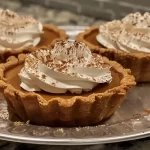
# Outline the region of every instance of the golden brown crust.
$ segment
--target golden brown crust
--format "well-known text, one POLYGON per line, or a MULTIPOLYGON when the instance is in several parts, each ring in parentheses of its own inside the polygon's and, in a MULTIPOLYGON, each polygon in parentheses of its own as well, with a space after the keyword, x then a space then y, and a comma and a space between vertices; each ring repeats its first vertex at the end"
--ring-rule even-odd
MULTIPOLYGON (((16 49, 10 50, 0 51, 0 62, 5 62, 8 57, 14 55, 12 56, 17 56, 19 54, 23 53, 27 53, 31 52, 36 48, 34 47, 25 47, 27 48, 20 49, 16 49)), ((59 38, 58 36, 58 38, 54 38, 51 43, 48 44, 50 45, 54 45, 54 43, 58 40, 63 40, 68 38, 68 36, 65 31, 65 30, 60 29, 55 26, 47 24, 44 24, 43 27, 43 29, 47 29, 53 32, 58 33, 59 38)))
POLYGON ((129 68, 134 76, 136 81, 139 82, 149 82, 150 80, 150 70, 149 72, 150 64, 150 54, 146 53, 129 53, 119 50, 109 49, 101 47, 99 43, 99 45, 94 45, 93 43, 86 40, 85 37, 89 35, 93 32, 100 29, 99 28, 98 26, 94 26, 90 28, 85 30, 85 31, 79 34, 76 40, 82 42, 83 42, 89 46, 89 47, 92 51, 93 52, 99 53, 103 56, 105 56, 109 58, 110 60, 114 60, 120 63, 123 67, 128 68, 129 68))
POLYGON ((4 76, 5 72, 8 68, 12 68, 23 62, 25 58, 25 54, 20 54, 18 58, 12 56, 8 59, 6 63, 0 65, 0 90, 3 94, 6 100, 7 100, 9 112, 13 113, 23 120, 25 122, 29 120, 33 124, 53 126, 83 126, 99 122, 103 119, 108 117, 119 107, 127 93, 130 88, 135 84, 134 77, 130 74, 130 70, 124 69, 121 65, 114 61, 110 61, 106 58, 104 58, 104 62, 110 64, 122 77, 121 81, 119 86, 113 88, 108 90, 103 93, 94 93, 86 97, 79 96, 75 96, 69 99, 62 99, 61 97, 57 97, 47 100, 46 100, 40 95, 34 92, 30 92, 24 93, 14 88, 12 85, 8 84, 4 76))

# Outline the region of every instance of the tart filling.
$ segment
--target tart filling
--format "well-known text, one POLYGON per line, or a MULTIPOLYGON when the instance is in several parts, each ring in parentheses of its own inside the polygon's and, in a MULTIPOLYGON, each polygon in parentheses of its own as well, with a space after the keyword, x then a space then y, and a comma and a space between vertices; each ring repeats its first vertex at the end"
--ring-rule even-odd
POLYGON ((143 15, 142 15, 138 12, 134 14, 130 14, 121 20, 115 20, 104 24, 99 27, 99 33, 96 38, 97 38, 97 41, 102 45, 107 48, 110 48, 118 50, 118 49, 127 52, 131 52, 137 53, 139 52, 150 53, 150 13, 147 12, 143 15))
POLYGON ((110 68, 110 66, 104 63, 103 59, 100 55, 92 54, 89 48, 84 44, 80 42, 60 41, 55 44, 53 49, 47 49, 35 51, 28 55, 25 61, 25 65, 21 70, 19 74, 21 81, 22 81, 20 86, 24 89, 28 91, 39 91, 43 90, 47 92, 54 93, 65 93, 68 91, 78 94, 83 92, 81 91, 89 91, 93 89, 97 84, 102 83, 107 83, 111 82, 112 78, 110 68))
POLYGON ((33 18, 29 16, 21 16, 16 13, 9 10, 4 10, 0 9, 0 50, 2 51, 16 49, 22 49, 26 47, 38 45, 41 39, 41 35, 43 32, 43 25, 39 22, 33 18))

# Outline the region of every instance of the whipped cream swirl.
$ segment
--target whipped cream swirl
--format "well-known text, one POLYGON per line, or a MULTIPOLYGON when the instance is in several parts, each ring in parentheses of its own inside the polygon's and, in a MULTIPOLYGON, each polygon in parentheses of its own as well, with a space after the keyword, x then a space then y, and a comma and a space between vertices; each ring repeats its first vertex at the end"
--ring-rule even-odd
POLYGON ((102 57, 96 54, 92 54, 89 48, 83 43, 79 42, 64 41, 60 41, 55 44, 54 49, 43 49, 35 51, 28 55, 25 61, 24 67, 21 70, 19 74, 21 80, 21 84, 20 86, 24 89, 28 91, 38 91, 43 90, 47 92, 54 93, 65 93, 68 91, 78 94, 84 91, 89 91, 93 89, 97 84, 102 83, 110 82, 112 79, 111 75, 110 66, 104 63, 102 57))
POLYGON ((31 17, 29 16, 20 16, 14 12, 13 12, 9 10, 4 10, 0 9, 0 50, 4 50, 21 49, 30 46, 36 46, 40 41, 41 40, 40 35, 42 32, 43 28, 42 24, 31 17))
POLYGON ((141 52, 150 53, 150 13, 147 12, 143 15, 137 12, 137 13, 127 15, 126 17, 121 20, 115 20, 104 24, 99 27, 99 33, 97 36, 97 41, 105 47, 119 50, 122 50, 126 52, 141 52))

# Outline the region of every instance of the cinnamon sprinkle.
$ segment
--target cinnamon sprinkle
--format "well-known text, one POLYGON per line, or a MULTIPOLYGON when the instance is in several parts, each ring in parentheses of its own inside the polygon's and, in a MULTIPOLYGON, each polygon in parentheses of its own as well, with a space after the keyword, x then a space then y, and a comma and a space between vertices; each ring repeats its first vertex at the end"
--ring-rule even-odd
MULTIPOLYGON (((91 68, 97 68, 101 69, 106 68, 110 68, 110 66, 104 63, 101 56, 100 55, 92 54, 89 48, 83 43, 79 42, 60 41, 58 42, 57 42, 53 48, 54 49, 42 50, 38 50, 28 55, 25 62, 26 66, 34 70, 36 76, 45 80, 46 78, 46 76, 44 74, 40 77, 39 76, 38 68, 38 64, 39 62, 46 65, 49 68, 57 72, 72 76, 76 76, 80 78, 86 78, 90 80, 97 81, 98 79, 88 76, 81 74, 76 73, 73 68, 79 67, 91 68), (71 70, 71 71, 68 70, 72 69, 71 70), (70 52, 69 50, 70 48, 70 52)), ((28 70, 27 68, 25 69, 28 70)))

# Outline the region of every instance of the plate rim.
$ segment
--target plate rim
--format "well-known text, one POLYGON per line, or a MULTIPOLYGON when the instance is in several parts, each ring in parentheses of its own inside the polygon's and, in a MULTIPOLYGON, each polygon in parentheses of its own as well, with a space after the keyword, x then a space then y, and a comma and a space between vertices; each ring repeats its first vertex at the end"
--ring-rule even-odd
POLYGON ((24 143, 35 144, 52 145, 84 145, 99 144, 103 144, 114 143, 126 141, 135 140, 145 138, 150 136, 150 129, 147 129, 147 131, 142 131, 136 132, 132 134, 127 134, 120 136, 116 136, 100 138, 68 138, 64 139, 60 138, 57 138, 57 140, 54 138, 41 138, 37 137, 21 136, 8 134, 0 133, 0 139, 3 140, 15 142, 24 143), (82 139, 82 143, 81 141, 82 139))

